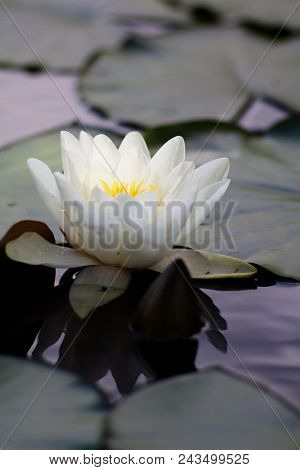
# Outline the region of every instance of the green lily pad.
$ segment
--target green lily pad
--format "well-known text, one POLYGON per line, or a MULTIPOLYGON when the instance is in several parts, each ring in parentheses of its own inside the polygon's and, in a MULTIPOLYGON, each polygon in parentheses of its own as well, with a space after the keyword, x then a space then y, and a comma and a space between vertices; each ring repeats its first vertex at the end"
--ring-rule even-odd
POLYGON ((262 389, 218 370, 212 370, 197 374, 190 374, 165 381, 138 392, 129 398, 113 411, 111 419, 108 446, 113 449, 217 449, 221 450, 236 449, 298 449, 300 442, 300 414, 295 411, 262 389))
POLYGON ((0 232, 1 238, 13 224, 23 219, 29 219, 42 220, 54 227, 44 207, 42 202, 38 196, 30 173, 26 163, 28 158, 35 156, 41 159, 53 169, 59 171, 61 167, 59 132, 55 132, 50 134, 44 135, 24 141, 5 149, 0 152, 0 232))
POLYGON ((0 359, 0 403, 1 425, 0 436, 1 448, 8 449, 94 449, 102 442, 104 422, 108 405, 98 392, 85 384, 75 376, 55 370, 39 364, 2 355, 0 359))
MULTIPOLYGON (((251 22, 263 25, 272 25, 280 27, 294 10, 298 2, 294 0, 256 0, 249 2, 242 2, 239 0, 180 0, 182 4, 195 8, 206 8, 222 14, 231 18, 235 18, 239 21, 251 21, 251 22)), ((299 7, 289 19, 287 26, 292 28, 299 29, 300 27, 300 10, 299 7)))
POLYGON ((270 41, 247 33, 241 29, 232 29, 217 27, 208 27, 194 30, 176 32, 163 37, 150 40, 144 40, 118 51, 105 54, 95 60, 82 77, 80 89, 83 97, 89 104, 103 109, 116 120, 148 127, 198 120, 214 120, 233 121, 253 95, 269 97, 296 109, 300 109, 300 96, 298 92, 300 77, 300 66, 299 55, 300 39, 295 39, 285 42, 274 43, 270 49, 270 41))
MULTIPOLYGON (((300 194, 299 190, 300 172, 300 118, 295 118, 279 124, 263 136, 250 136, 233 127, 221 126, 212 133, 213 127, 204 128, 199 125, 181 127, 181 134, 186 137, 190 157, 199 164, 215 157, 215 151, 231 156, 230 186, 222 202, 214 224, 210 220, 187 239, 182 241, 182 245, 222 253, 259 264, 279 275, 290 277, 300 280, 300 265, 299 261, 300 243, 300 194), (228 237, 228 232, 223 230, 226 211, 230 206, 234 209, 231 219, 227 211, 228 225, 231 236, 228 237), (207 238, 201 236, 205 231, 207 238), (207 151, 201 154, 200 149, 207 151)), ((164 140, 180 131, 178 127, 160 128, 148 134, 148 139, 153 142, 158 139, 164 140)))
POLYGON ((101 51, 118 47, 130 31, 126 28, 121 26, 120 19, 124 15, 132 18, 148 20, 173 21, 183 17, 171 9, 155 0, 130 0, 115 2, 111 2, 96 0, 86 0, 83 4, 81 0, 66 0, 62 2, 57 0, 12 0, 1 7, 0 29, 1 33, 1 44, 0 63, 6 65, 47 67, 68 70, 77 70, 94 50, 101 51))
MULTIPOLYGON (((131 122, 149 126, 185 121, 201 118, 206 119, 219 118, 239 89, 239 82, 235 77, 234 71, 226 63, 226 57, 222 59, 220 47, 222 40, 222 34, 217 35, 215 30, 208 29, 173 34, 156 40, 140 42, 137 47, 133 46, 110 55, 103 56, 93 63, 87 72, 82 78, 81 89, 82 94, 89 104, 103 108, 107 112, 115 119, 126 122, 131 122), (201 68, 201 63, 206 65, 201 68)), ((247 97, 243 92, 228 115, 228 119, 233 118, 241 106, 245 104, 247 97)))

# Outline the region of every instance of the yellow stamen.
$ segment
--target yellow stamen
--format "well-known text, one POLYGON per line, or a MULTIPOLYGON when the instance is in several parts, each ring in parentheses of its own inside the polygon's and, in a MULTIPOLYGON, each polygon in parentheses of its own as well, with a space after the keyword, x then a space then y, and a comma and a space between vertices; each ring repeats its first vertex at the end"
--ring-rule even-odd
POLYGON ((131 196, 131 197, 135 197, 140 194, 145 192, 152 191, 158 191, 158 186, 154 184, 146 185, 144 180, 139 182, 133 181, 130 183, 123 183, 115 179, 112 184, 109 184, 103 180, 100 180, 104 190, 107 194, 113 197, 116 197, 121 194, 127 194, 131 196))

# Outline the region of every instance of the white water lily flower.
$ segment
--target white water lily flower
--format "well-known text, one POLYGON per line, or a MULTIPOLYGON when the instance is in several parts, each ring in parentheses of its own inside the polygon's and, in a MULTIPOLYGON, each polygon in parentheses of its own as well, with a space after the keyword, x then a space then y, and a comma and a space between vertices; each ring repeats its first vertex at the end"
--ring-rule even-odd
POLYGON ((94 138, 85 132, 81 132, 79 140, 68 132, 61 132, 61 142, 63 173, 53 173, 41 160, 29 159, 28 164, 41 198, 58 224, 65 234, 67 240, 72 248, 57 246, 49 243, 36 234, 28 233, 21 236, 18 240, 7 245, 7 253, 11 258, 32 264, 44 264, 55 267, 75 267, 102 264, 132 268, 140 268, 149 267, 157 263, 166 256, 180 237, 197 228, 212 210, 216 201, 222 197, 228 187, 229 158, 218 158, 195 169, 194 163, 186 161, 184 141, 182 137, 175 137, 162 146, 152 158, 141 134, 137 132, 129 132, 118 149, 106 135, 98 135, 94 138), (131 234, 136 236, 138 249, 129 247, 127 239, 131 234), (107 236, 112 227, 116 229, 114 242, 107 236), (81 209, 81 219, 74 215, 74 206, 81 209), (201 208, 194 203, 198 201, 202 203, 201 208), (127 204, 127 210, 123 211, 127 204))

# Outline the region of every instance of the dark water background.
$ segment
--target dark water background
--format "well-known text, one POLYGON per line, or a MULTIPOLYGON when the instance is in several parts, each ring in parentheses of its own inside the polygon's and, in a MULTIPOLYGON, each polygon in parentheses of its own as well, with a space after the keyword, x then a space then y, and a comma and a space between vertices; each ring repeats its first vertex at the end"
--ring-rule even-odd
POLYGON ((300 405, 300 286, 291 284, 278 284, 270 287, 260 287, 256 290, 231 292, 206 291, 218 306, 228 323, 228 330, 225 334, 228 344, 227 354, 223 354, 217 350, 206 340, 200 341, 196 361, 198 367, 221 364, 244 373, 250 380, 254 379, 263 383, 300 405))
MULTIPOLYGON (((207 328, 203 328, 199 334, 190 339, 177 342, 161 342, 151 343, 138 340, 127 327, 128 322, 115 317, 114 304, 94 313, 94 317, 86 327, 75 353, 69 355, 63 366, 75 371, 99 386, 114 401, 151 381, 180 373, 200 370, 209 366, 222 366, 241 373, 251 382, 257 385, 262 384, 291 401, 300 408, 300 283, 279 281, 274 285, 261 287, 253 286, 239 290, 219 290, 229 288, 233 289, 233 285, 210 285, 202 290, 220 310, 220 314, 227 323, 227 330, 218 332, 209 338, 207 334, 207 328)), ((60 324, 59 340, 44 351, 42 359, 52 363, 56 363, 66 327, 60 324)), ((50 320, 44 329, 44 334, 51 336, 56 321, 50 320)))

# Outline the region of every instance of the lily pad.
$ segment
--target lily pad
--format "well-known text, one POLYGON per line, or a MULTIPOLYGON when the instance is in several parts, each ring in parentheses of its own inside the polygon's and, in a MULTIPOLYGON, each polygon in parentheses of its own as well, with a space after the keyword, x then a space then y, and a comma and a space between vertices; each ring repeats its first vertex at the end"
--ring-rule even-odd
POLYGON ((81 0, 67 0, 63 2, 56 0, 11 0, 9 4, 1 5, 1 18, 0 22, 1 38, 0 64, 44 68, 44 65, 50 68, 73 70, 79 69, 91 53, 95 50, 101 51, 118 47, 128 34, 128 28, 121 27, 119 20, 123 13, 133 18, 151 19, 163 21, 174 20, 183 17, 171 9, 155 0, 147 0, 142 2, 138 0, 130 0, 115 2, 111 2, 95 0, 86 0, 83 5, 81 0))
POLYGON ((95 60, 82 77, 80 89, 83 97, 91 105, 104 110, 116 120, 148 127, 198 120, 214 120, 231 121, 236 119, 252 95, 269 97, 295 109, 300 109, 300 100, 298 90, 300 78, 300 66, 299 55, 300 39, 296 38, 286 42, 275 42, 270 49, 270 41, 247 33, 241 29, 231 29, 219 27, 205 27, 193 30, 176 32, 163 37, 150 40, 144 40, 115 52, 105 54, 95 60))
POLYGON ((52 233, 46 225, 39 222, 27 221, 22 221, 13 226, 4 237, 0 241, 0 271, 1 297, 3 308, 0 344, 0 353, 22 356, 26 356, 40 329, 44 319, 47 315, 48 307, 53 294, 53 289, 55 278, 55 270, 44 266, 31 266, 15 262, 10 259, 6 256, 5 249, 6 244, 18 237, 23 233, 32 230, 40 234, 48 240, 54 243, 54 237, 52 233), (16 285, 17 287, 18 295, 16 295, 16 285), (6 313, 8 308, 9 314, 6 313))
POLYGON ((150 269, 160 272, 163 272, 171 262, 178 259, 183 259, 190 273, 191 277, 198 279, 211 279, 234 278, 239 278, 250 277, 256 273, 256 268, 248 263, 239 259, 227 256, 206 252, 201 252, 193 250, 181 249, 171 251, 169 257, 165 258, 150 269))
MULTIPOLYGON (((213 131, 213 127, 187 126, 180 129, 186 138, 190 157, 199 164, 214 157, 216 151, 231 155, 231 184, 227 193, 223 199, 214 223, 209 221, 182 243, 195 249, 205 249, 216 252, 218 247, 219 252, 259 264, 278 275, 290 277, 300 280, 300 267, 298 254, 300 250, 300 200, 299 196, 300 166, 300 118, 295 118, 279 124, 263 136, 250 136, 236 128, 221 126, 213 131), (203 232, 209 235, 209 244, 205 238, 203 247, 203 232), (229 233, 221 228, 227 220, 229 233), (233 208, 233 213, 226 212, 229 207, 233 208)), ((154 141, 158 138, 164 139, 180 130, 171 127, 159 129, 148 134, 148 139, 154 141)))
POLYGON ((130 272, 125 269, 121 269, 117 267, 109 266, 91 266, 83 269, 77 276, 70 289, 69 297, 71 306, 80 318, 84 318, 92 311, 97 308, 110 302, 123 294, 127 288, 130 281, 130 272))
POLYGON ((59 170, 61 166, 60 160, 59 133, 55 133, 44 135, 19 143, 0 152, 0 232, 1 236, 15 223, 23 219, 28 219, 43 220, 49 223, 49 217, 44 209, 41 201, 38 197, 29 171, 26 163, 28 158, 34 155, 38 156, 54 170, 59 170))
POLYGON ((287 26, 297 29, 300 29, 300 8, 296 9, 297 1, 293 0, 256 0, 249 2, 242 2, 239 0, 180 0, 182 4, 195 8, 206 8, 222 14, 230 18, 234 18, 239 21, 250 21, 257 24, 275 26, 281 27, 291 14, 291 16, 287 26))
POLYGON ((110 423, 109 448, 116 449, 217 449, 223 450, 234 449, 298 449, 300 441, 300 414, 264 390, 219 370, 210 370, 203 373, 182 376, 153 385, 129 398, 113 411, 110 423))
POLYGON ((0 398, 1 429, 0 434, 1 448, 8 449, 95 449, 103 439, 103 426, 108 406, 105 400, 93 389, 71 374, 61 372, 33 362, 2 356, 0 360, 0 398))
MULTIPOLYGON (((173 34, 156 40, 139 42, 137 46, 130 47, 110 55, 108 54, 95 61, 82 78, 81 87, 82 94, 89 104, 102 108, 115 119, 126 122, 137 123, 146 126, 152 126, 201 118, 212 119, 220 117, 238 90, 239 82, 235 77, 234 71, 226 63, 226 56, 222 58, 223 52, 221 51, 222 35, 217 35, 215 30, 208 29, 173 34)), ((245 104, 247 97, 243 92, 228 115, 228 119, 233 118, 241 106, 245 104)))

